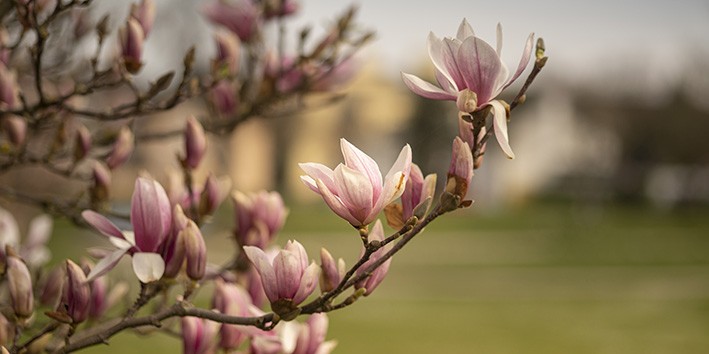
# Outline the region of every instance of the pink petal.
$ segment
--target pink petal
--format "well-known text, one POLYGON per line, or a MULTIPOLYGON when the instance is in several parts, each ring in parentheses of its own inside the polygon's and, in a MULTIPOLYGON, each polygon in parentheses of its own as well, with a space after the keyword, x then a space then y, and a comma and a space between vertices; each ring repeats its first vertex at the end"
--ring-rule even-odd
POLYGON ((91 210, 84 210, 81 215, 84 219, 92 226, 102 234, 110 238, 115 237, 120 239, 125 240, 125 238, 121 231, 109 220, 106 217, 91 210))
POLYGON ((377 186, 373 186, 372 182, 366 176, 360 172, 343 165, 339 165, 335 170, 335 180, 339 188, 338 196, 351 215, 359 221, 363 221, 372 209, 374 202, 373 198, 374 194, 374 189, 378 189, 378 192, 381 193, 381 183, 377 186))
POLYGON ((343 218, 355 226, 363 226, 362 222, 357 220, 349 211, 345 206, 342 201, 329 190, 320 179, 317 179, 316 182, 319 189, 322 197, 325 202, 337 215, 343 218))
POLYGON ((127 249, 120 249, 111 253, 102 259, 93 267, 91 271, 87 277, 87 281, 90 281, 99 277, 105 274, 116 266, 116 265, 122 257, 127 251, 127 249))
POLYGON ((336 190, 334 181, 333 172, 330 168, 318 163, 299 163, 299 167, 311 178, 307 180, 302 177, 301 178, 304 182, 308 186, 312 189, 317 192, 317 187, 314 181, 320 178, 330 190, 336 190), (310 183, 311 181, 315 189, 308 183, 310 183))
POLYGON ((305 300, 314 290, 319 281, 320 267, 313 262, 306 268, 300 280, 300 285, 294 297, 293 298, 293 302, 297 304, 305 300))
MULTIPOLYGON (((402 79, 407 87, 416 94, 423 97, 436 100, 455 100, 457 96, 450 93, 413 75, 405 73, 402 73, 402 79)), ((446 82, 449 87, 453 86, 448 80, 446 76, 446 82)), ((443 73, 440 73, 437 69, 437 76, 441 76, 445 77, 443 73)), ((438 79, 439 83, 442 80, 438 79)))
POLYGON ((314 354, 331 354, 337 345, 337 341, 331 340, 332 341, 323 342, 318 348, 315 352, 314 354))
POLYGON ((292 252, 285 250, 281 250, 274 260, 273 267, 278 287, 278 299, 292 299, 297 292, 302 274, 302 269, 298 258, 292 252))
POLYGON ((301 269, 305 269, 308 265, 309 261, 307 253, 304 247, 296 240, 289 240, 284 248, 285 249, 291 252, 298 258, 301 269))
POLYGON ((346 166, 359 172, 367 176, 372 186, 381 186, 382 182, 381 172, 377 163, 369 156, 343 138, 340 141, 341 149, 346 166))
POLYGON ((524 50, 516 71, 514 75, 508 81, 503 88, 508 86, 514 82, 522 73, 526 67, 530 59, 533 47, 534 33, 530 33, 526 42, 524 50))
POLYGON ((428 52, 434 66, 438 70, 446 77, 451 84, 459 89, 461 89, 464 84, 464 80, 462 76, 458 65, 456 61, 455 52, 453 52, 450 44, 450 40, 442 39, 437 38, 433 33, 430 33, 428 39, 428 52))
POLYGON ((140 177, 136 179, 134 191, 131 202, 131 222, 134 228, 136 245, 142 252, 154 252, 161 245, 170 229, 172 219, 170 202, 165 191, 160 184, 155 181, 146 178, 140 177))
POLYGON ((493 108, 493 123, 495 135, 498 142, 503 151, 507 156, 508 158, 512 159, 516 158, 509 144, 509 140, 507 128, 507 114, 504 106, 499 102, 500 101, 495 100, 490 102, 493 108))
POLYGON ((164 273, 165 267, 165 263, 160 254, 149 252, 137 252, 132 255, 132 263, 134 272, 138 278, 143 283, 147 283, 159 280, 164 273))
POLYGON ((481 106, 493 98, 492 94, 496 87, 496 83, 502 64, 495 50, 487 43, 483 40, 476 37, 468 37, 461 45, 456 57, 457 61, 461 63, 460 70, 465 81, 467 88, 476 93, 478 98, 478 106, 481 106))
POLYGON ((244 246, 243 249, 249 259, 259 274, 265 292, 269 300, 273 302, 277 300, 278 296, 277 292, 278 286, 273 266, 264 251, 259 248, 252 246, 244 246))

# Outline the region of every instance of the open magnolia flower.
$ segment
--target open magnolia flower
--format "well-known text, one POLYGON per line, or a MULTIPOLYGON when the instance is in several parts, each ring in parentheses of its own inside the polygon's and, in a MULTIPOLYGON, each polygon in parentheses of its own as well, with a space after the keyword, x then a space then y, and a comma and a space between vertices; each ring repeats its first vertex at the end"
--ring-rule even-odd
POLYGON ((408 144, 403 147, 396 161, 387 174, 383 179, 377 163, 370 157, 343 138, 341 142, 341 148, 345 163, 341 163, 333 170, 319 163, 304 163, 298 164, 307 175, 301 176, 301 180, 312 190, 321 195, 328 206, 338 215, 346 220, 355 227, 360 227, 370 224, 386 206, 402 195, 408 178, 412 162, 411 149, 408 144))
POLYGON ((469 23, 464 19, 460 25, 455 38, 446 37, 441 39, 430 32, 428 39, 428 51, 435 68, 435 75, 439 87, 410 74, 402 73, 403 82, 416 94, 431 99, 456 101, 458 108, 461 112, 470 113, 492 107, 495 136, 502 149, 509 158, 515 158, 509 144, 507 129, 507 113, 503 102, 494 99, 521 75, 530 59, 533 46, 533 33, 529 35, 520 61, 515 73, 510 78, 508 69, 500 57, 502 46, 502 32, 501 25, 497 25, 497 38, 496 49, 475 35, 469 23))
POLYGON ((133 232, 123 232, 109 220, 105 217, 91 210, 86 210, 81 214, 87 222, 102 234, 108 237, 111 242, 117 249, 99 261, 87 277, 89 281, 104 274, 112 269, 125 254, 130 254, 132 258, 133 270, 140 281, 146 283, 160 279, 165 271, 165 262, 159 252, 171 229, 172 217, 170 202, 164 189, 158 182, 142 177, 136 179, 134 192, 131 201, 131 223, 133 227, 133 232))

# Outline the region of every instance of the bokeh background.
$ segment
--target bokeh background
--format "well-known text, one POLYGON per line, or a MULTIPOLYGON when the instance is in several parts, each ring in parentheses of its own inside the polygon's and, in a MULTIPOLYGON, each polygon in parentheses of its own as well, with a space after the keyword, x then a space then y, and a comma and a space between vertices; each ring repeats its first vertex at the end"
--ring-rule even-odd
MULTIPOLYGON (((357 76, 340 89, 348 97, 337 104, 309 109, 299 114, 253 121, 239 128, 228 140, 212 141, 208 167, 231 176, 235 188, 245 191, 276 188, 286 196, 292 213, 278 243, 295 237, 315 256, 322 246, 351 263, 360 252, 357 235, 300 183, 297 162, 316 161, 332 166, 340 162, 339 137, 345 137, 388 167, 404 143, 412 144, 415 160, 426 173, 437 172, 442 181, 448 165, 450 142, 457 132, 453 103, 422 100, 407 90, 400 80, 400 70, 430 78, 433 72, 426 54, 426 38, 430 30, 440 36, 452 36, 465 16, 480 36, 493 42, 498 21, 504 28, 503 60, 515 67, 527 35, 532 31, 545 38, 549 63, 528 93, 527 102, 513 112, 509 138, 518 158, 508 161, 492 143, 471 188, 473 207, 437 221, 393 262, 388 278, 374 294, 349 309, 330 314, 330 336, 339 340, 338 353, 709 353, 709 57, 709 4, 705 1, 453 1, 407 2, 360 0, 361 26, 377 30, 377 40, 356 58, 357 76)), ((200 1, 159 1, 155 32, 146 42, 146 66, 139 79, 146 83, 167 68, 179 66, 181 51, 196 44, 199 62, 205 69, 214 50, 208 24, 199 16, 200 1)), ((179 341, 165 336, 145 337, 131 333, 112 338, 110 346, 93 348, 85 352, 171 352, 179 349, 179 341)), ((347 4, 339 1, 301 1, 302 13, 286 24, 293 32, 306 23, 323 32, 335 13, 343 12, 347 4)), ((225 203, 207 232, 210 262, 228 260, 228 235, 233 226, 231 204, 225 203)), ((60 221, 52 242, 56 257, 78 254, 76 244, 97 243, 98 235, 81 235, 60 221)), ((132 160, 150 166, 151 173, 162 179, 161 171, 175 167, 177 162, 164 158, 165 146, 147 145, 138 148, 132 160)), ((115 177, 118 201, 128 199, 135 170, 127 169, 124 176, 115 177)), ((127 11, 126 2, 101 3, 109 12, 127 11)), ((181 117, 201 107, 186 106, 184 112, 168 112, 181 117)), ((520 85, 513 85, 506 94, 511 98, 520 85)))

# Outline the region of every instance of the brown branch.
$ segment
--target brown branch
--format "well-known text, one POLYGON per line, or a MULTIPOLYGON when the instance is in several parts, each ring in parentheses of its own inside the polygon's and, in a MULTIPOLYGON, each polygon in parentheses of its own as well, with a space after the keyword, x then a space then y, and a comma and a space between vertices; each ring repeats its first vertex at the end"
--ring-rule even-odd
POLYGON ((91 333, 81 337, 77 337, 61 348, 55 351, 54 354, 69 353, 97 344, 106 343, 114 335, 126 329, 135 328, 146 326, 160 327, 163 321, 169 318, 176 317, 196 317, 210 320, 221 323, 238 325, 253 326, 265 330, 269 330, 275 325, 273 314, 268 314, 258 317, 245 317, 231 316, 208 310, 194 307, 184 302, 178 302, 173 305, 155 314, 141 317, 127 318, 120 320, 116 323, 107 323, 91 333))

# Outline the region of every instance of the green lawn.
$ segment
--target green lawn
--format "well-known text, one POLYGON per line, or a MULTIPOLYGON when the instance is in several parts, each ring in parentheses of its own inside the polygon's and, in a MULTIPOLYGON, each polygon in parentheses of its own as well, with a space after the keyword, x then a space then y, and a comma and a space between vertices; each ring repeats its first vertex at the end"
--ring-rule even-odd
MULTIPOLYGON (((570 205, 545 204, 492 214, 480 214, 473 210, 451 215, 430 226, 395 259, 387 279, 373 294, 348 309, 331 314, 330 337, 340 341, 336 353, 634 353, 709 353, 709 209, 695 209, 665 214, 638 207, 582 207, 570 205)), ((359 253, 360 242, 354 230, 350 232, 342 221, 327 210, 316 208, 292 209, 287 228, 280 236, 279 243, 294 237, 304 244, 312 257, 317 257, 319 247, 325 246, 337 257, 344 257, 350 264, 359 253)), ((180 347, 178 342, 164 336, 137 339, 131 334, 112 338, 110 346, 97 347, 86 352, 169 352, 180 347)), ((226 230, 208 240, 211 260, 226 259, 226 230)), ((222 218, 229 219, 230 210, 222 218)))

